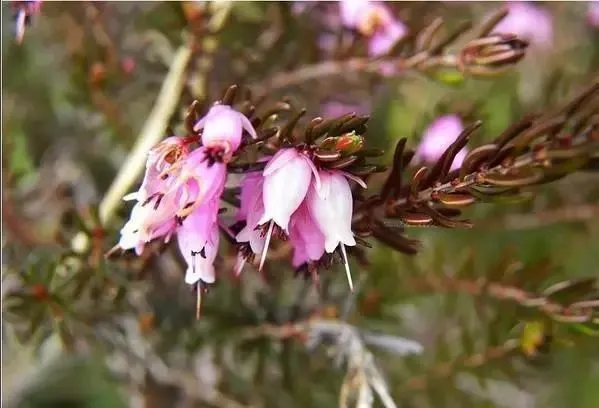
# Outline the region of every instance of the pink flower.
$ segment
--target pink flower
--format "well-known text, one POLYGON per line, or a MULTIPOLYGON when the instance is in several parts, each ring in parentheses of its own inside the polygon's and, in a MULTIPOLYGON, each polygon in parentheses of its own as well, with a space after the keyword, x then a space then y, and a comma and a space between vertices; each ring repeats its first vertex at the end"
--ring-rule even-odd
POLYGON ((311 182, 313 173, 316 177, 316 183, 320 185, 317 170, 309 157, 294 148, 285 148, 278 151, 269 161, 263 172, 260 176, 247 176, 242 183, 242 191, 240 215, 246 217, 246 225, 239 233, 236 238, 239 243, 248 242, 254 254, 262 252, 259 270, 263 267, 269 245, 275 226, 285 235, 289 235, 289 225, 291 217, 304 200, 311 182), (264 228, 268 223, 268 229, 264 235, 264 228))
POLYGON ((181 202, 182 207, 177 214, 178 217, 183 218, 190 214, 193 210, 203 203, 221 195, 226 181, 227 173, 227 169, 224 163, 211 161, 208 148, 202 146, 191 152, 185 160, 179 162, 178 175, 168 186, 167 194, 178 190, 182 191, 181 202))
POLYGON ((291 217, 289 237, 294 250, 292 262, 293 267, 296 268, 309 261, 315 261, 320 259, 324 253, 324 236, 316 223, 310 213, 305 200, 291 217))
POLYGON ((363 35, 369 38, 369 54, 374 57, 386 54, 399 39, 406 35, 407 29, 403 23, 394 17, 388 7, 379 2, 374 2, 366 0, 342 0, 340 4, 341 18, 345 26, 356 29, 363 35))
POLYGON ((316 182, 320 184, 315 166, 308 157, 294 148, 285 148, 278 151, 263 170, 264 182, 263 190, 264 212, 257 224, 261 225, 271 221, 287 233, 290 217, 303 201, 310 185, 313 173, 317 178, 316 182))
POLYGON ((245 242, 249 243, 251 249, 254 254, 263 252, 265 239, 261 230, 257 228, 258 222, 264 213, 263 192, 264 179, 261 173, 251 173, 242 181, 241 202, 238 214, 238 218, 244 217, 246 224, 244 228, 237 234, 236 238, 237 242, 243 243, 245 242))
MULTIPOLYGON (((265 239, 262 229, 257 227, 258 222, 264 212, 264 208, 262 194, 264 179, 261 173, 250 173, 241 181, 240 207, 237 213, 237 220, 246 220, 246 225, 242 229, 235 237, 237 242, 242 243, 247 243, 252 254, 262 253, 264 249, 265 239)), ((247 259, 246 254, 239 253, 235 271, 236 275, 240 274, 244 266, 247 259)))
MULTIPOLYGON (((457 138, 463 130, 462 120, 456 115, 443 115, 433 122, 424 132, 419 146, 415 154, 415 161, 434 162, 439 159, 445 151, 457 138)), ((463 148, 455 157, 451 167, 452 170, 460 167, 467 154, 467 149, 463 148)))
POLYGON ((144 202, 138 202, 132 209, 129 220, 123 227, 120 232, 121 236, 118 244, 123 250, 134 249, 138 256, 142 253, 146 243, 160 237, 165 237, 165 242, 168 242, 176 229, 176 223, 175 214, 178 208, 173 196, 169 195, 164 199, 157 198, 156 203, 144 202))
POLYGON ((215 279, 214 268, 213 263, 217 254, 219 238, 217 219, 219 207, 219 198, 214 198, 200 206, 185 219, 182 222, 177 232, 177 236, 179 248, 188 266, 185 277, 185 282, 189 284, 194 284, 200 281, 208 283, 213 283, 215 279))
POLYGON ((319 172, 321 184, 320 188, 313 183, 308 193, 307 202, 308 209, 316 227, 322 232, 324 240, 324 250, 328 253, 332 253, 340 246, 344 261, 349 286, 353 291, 353 285, 349 268, 345 246, 355 246, 356 244, 351 227, 353 212, 353 201, 351 189, 346 177, 351 177, 363 187, 367 187, 363 181, 340 171, 323 170, 319 172))
POLYGON ((168 183, 172 180, 175 172, 171 172, 172 165, 185 159, 189 153, 188 145, 183 137, 172 136, 165 139, 158 144, 148 152, 148 158, 146 164, 146 171, 141 185, 138 191, 125 196, 124 200, 128 201, 134 199, 138 201, 144 202, 150 197, 163 190, 168 183))
POLYGON ((165 241, 169 240, 179 224, 203 204, 219 197, 222 193, 226 179, 226 166, 222 163, 210 163, 205 147, 199 148, 187 155, 186 150, 182 148, 177 138, 169 138, 152 150, 149 155, 144 178, 139 190, 124 197, 125 200, 138 200, 132 211, 129 221, 122 227, 119 245, 122 249, 135 249, 138 254, 142 252, 145 244, 154 239, 165 236, 165 241))
POLYGON ((203 128, 202 140, 203 145, 208 148, 218 148, 224 150, 226 161, 230 160, 231 155, 238 149, 241 143, 243 130, 247 131, 252 138, 257 138, 256 132, 248 118, 228 105, 217 104, 212 107, 205 116, 196 123, 194 127, 194 131, 198 131, 203 128))
POLYGON ((596 28, 599 28, 599 1, 591 1, 588 5, 587 16, 587 20, 590 25, 596 28))
POLYGON ((495 33, 514 34, 530 42, 534 45, 544 48, 550 47, 553 42, 553 23, 551 14, 547 11, 528 2, 514 2, 508 4, 509 14, 501 21, 497 25, 493 31, 495 33))

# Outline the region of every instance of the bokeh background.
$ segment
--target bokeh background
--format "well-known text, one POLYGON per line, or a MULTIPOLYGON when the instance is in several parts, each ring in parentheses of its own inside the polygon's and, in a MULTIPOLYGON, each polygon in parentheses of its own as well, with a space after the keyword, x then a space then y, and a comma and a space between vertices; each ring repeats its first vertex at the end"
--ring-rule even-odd
MULTIPOLYGON (((94 213, 146 124, 179 46, 194 36, 202 45, 184 76, 184 89, 163 135, 180 132, 185 109, 194 98, 209 104, 231 83, 260 84, 276 74, 327 59, 318 49, 323 23, 336 10, 337 4, 309 4, 299 12, 293 3, 234 2, 225 7, 218 33, 201 31, 207 5, 200 2, 44 2, 20 45, 14 41, 14 4, 2 2, 2 212, 3 254, 2 405, 24 407, 337 407, 348 369, 329 355, 345 346, 312 347, 304 340, 267 334, 252 336, 252 328, 304 319, 313 314, 343 321, 370 334, 375 345, 367 345, 398 407, 598 407, 599 399, 599 342, 597 329, 552 321, 514 302, 472 287, 486 281, 537 293, 565 280, 579 281, 578 290, 588 290, 599 275, 599 178, 594 173, 578 173, 532 190, 528 200, 477 204, 465 212, 476 226, 467 231, 426 228, 408 229, 408 237, 421 240, 423 250, 414 256, 397 253, 377 243, 367 251, 371 265, 352 264, 359 290, 350 296, 340 266, 325 272, 322 296, 285 264, 285 251, 273 262, 271 287, 262 286, 251 267, 237 281, 231 277, 231 248, 224 248, 219 281, 204 299, 202 320, 195 321, 195 294, 182 282, 183 270, 176 247, 156 247, 140 259, 103 260, 102 254, 115 244, 129 208, 122 204, 108 226, 100 231, 94 213), (405 355, 407 339, 423 345, 421 354, 405 355), (90 249, 78 250, 77 238, 93 242, 90 249)), ((286 95, 314 116, 335 104, 337 108, 371 113, 366 144, 389 151, 380 162, 389 163, 396 140, 407 136, 410 147, 418 146, 424 128, 442 114, 456 113, 466 122, 484 121, 471 146, 491 140, 523 115, 558 106, 594 79, 599 69, 599 29, 588 2, 536 2, 543 15, 530 15, 524 24, 531 41, 528 55, 510 72, 491 78, 403 72, 385 78, 343 74, 318 82, 305 81, 267 95, 274 100, 286 95), (547 18, 552 30, 548 39, 538 35, 545 23, 547 18)), ((468 19, 478 24, 506 3, 481 2, 397 2, 390 5, 398 19, 414 30, 441 16, 449 29, 468 19)))

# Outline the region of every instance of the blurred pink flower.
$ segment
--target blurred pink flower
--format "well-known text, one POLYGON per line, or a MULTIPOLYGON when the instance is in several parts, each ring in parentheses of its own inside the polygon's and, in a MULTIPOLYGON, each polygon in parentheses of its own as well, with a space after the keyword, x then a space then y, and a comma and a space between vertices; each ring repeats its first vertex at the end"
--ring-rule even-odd
POLYGON ((189 284, 195 284, 200 280, 206 283, 213 283, 215 279, 214 268, 213 264, 218 250, 219 236, 217 219, 219 207, 219 198, 214 198, 200 206, 185 219, 181 223, 177 232, 177 237, 179 248, 188 266, 185 277, 185 282, 189 284))
POLYGON ((256 132, 248 118, 228 105, 217 104, 212 107, 205 116, 196 123, 194 127, 194 132, 203 129, 202 138, 202 144, 208 148, 218 148, 224 150, 225 161, 228 162, 233 154, 240 146, 242 139, 242 135, 244 130, 248 132, 252 138, 257 138, 256 132))
POLYGON ((528 2, 512 2, 508 4, 509 14, 494 28, 493 33, 514 34, 528 41, 533 45, 543 48, 551 47, 553 43, 553 21, 550 13, 542 8, 534 5, 528 2))
POLYGON ((394 18, 388 7, 381 2, 370 1, 366 0, 340 0, 340 7, 341 18, 344 25, 357 30, 363 35, 369 38, 369 54, 374 57, 386 54, 396 42, 406 34, 407 29, 403 23, 398 19, 394 18))
POLYGON ((587 18, 587 22, 592 26, 596 28, 599 28, 599 1, 592 1, 588 3, 587 18))
MULTIPOLYGON (((449 114, 440 117, 433 122, 424 132, 419 146, 415 154, 415 160, 431 163, 439 159, 445 151, 457 138, 464 129, 461 118, 457 115, 449 114)), ((451 167, 452 170, 460 167, 467 153, 467 149, 463 148, 456 156, 451 167)))
MULTIPOLYGON (((314 226, 320 230, 324 239, 324 250, 328 253, 332 253, 340 246, 343 257, 349 286, 353 291, 353 285, 349 268, 345 246, 355 246, 356 244, 351 227, 353 212, 353 199, 351 189, 347 180, 348 174, 338 171, 323 170, 319 172, 321 187, 312 182, 307 198, 307 204, 309 212, 315 225, 308 225, 307 230, 312 231, 314 226)), ((362 180, 352 177, 356 181, 365 188, 365 184, 362 180)))

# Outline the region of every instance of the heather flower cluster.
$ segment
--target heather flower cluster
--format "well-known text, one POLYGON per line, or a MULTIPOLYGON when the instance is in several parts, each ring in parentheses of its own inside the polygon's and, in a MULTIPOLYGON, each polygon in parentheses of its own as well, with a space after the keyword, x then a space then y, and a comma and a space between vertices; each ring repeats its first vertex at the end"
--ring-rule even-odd
POLYGON ((176 234, 180 250, 188 265, 185 277, 186 283, 193 284, 200 282, 212 283, 215 279, 213 263, 216 257, 219 240, 218 217, 220 199, 227 177, 227 164, 233 153, 239 148, 244 130, 251 137, 256 138, 256 132, 247 118, 227 105, 217 104, 210 109, 206 116, 195 124, 195 129, 203 131, 200 139, 193 137, 168 137, 149 152, 144 178, 138 191, 128 195, 123 199, 136 201, 128 221, 122 229, 119 245, 122 249, 134 249, 139 255, 149 241, 160 238, 167 242, 176 234), (199 141, 202 145, 194 149, 190 148, 199 141))
MULTIPOLYGON (((248 118, 228 105, 216 104, 193 126, 197 136, 184 137, 172 136, 161 142, 149 152, 144 178, 138 190, 123 199, 136 201, 127 223, 123 226, 118 246, 124 250, 134 250, 139 255, 150 240, 161 239, 167 242, 176 235, 179 248, 187 264, 185 282, 200 287, 205 283, 213 283, 215 279, 214 263, 217 256, 219 243, 219 205, 227 177, 227 165, 240 147, 245 132, 246 137, 257 138, 257 133, 248 118)), ((342 255, 349 283, 352 288, 345 246, 356 246, 351 227, 353 208, 352 192, 348 180, 352 179, 365 188, 363 180, 343 171, 319 168, 311 154, 311 147, 304 145, 283 147, 271 157, 266 157, 264 171, 247 173, 241 183, 240 206, 235 217, 245 225, 234 237, 239 247, 237 273, 241 272, 245 263, 256 255, 260 257, 260 271, 264 265, 272 237, 290 241, 294 251, 292 263, 295 267, 318 261, 325 255, 339 250, 342 255)))
MULTIPOLYGON (((340 257, 344 265, 349 286, 353 287, 346 248, 357 244, 352 228, 353 207, 354 203, 350 181, 366 189, 366 182, 351 172, 351 160, 334 166, 329 164, 317 153, 323 151, 333 157, 329 163, 341 158, 357 160, 358 156, 346 157, 361 149, 364 140, 353 131, 344 130, 343 136, 330 137, 316 146, 310 138, 299 144, 283 138, 277 150, 258 160, 262 170, 247 171, 239 184, 239 204, 233 225, 225 225, 219 214, 221 200, 227 180, 228 167, 246 141, 259 138, 249 118, 226 103, 217 103, 201 118, 191 125, 193 135, 185 137, 173 136, 162 141, 149 152, 143 181, 137 191, 126 196, 125 200, 136 201, 129 219, 122 229, 118 247, 141 254, 146 244, 158 239, 168 242, 175 236, 186 265, 185 282, 198 287, 198 296, 203 284, 214 283, 221 229, 235 241, 237 250, 236 274, 240 274, 246 264, 257 260, 258 270, 263 270, 273 239, 288 241, 293 251, 291 262, 295 269, 307 265, 309 271, 340 257), (342 152, 338 145, 341 138, 343 147, 352 151, 342 152)), ((406 28, 383 2, 348 0, 337 3, 337 26, 351 29, 368 39, 369 54, 376 57, 389 52, 396 42, 406 35, 406 28)), ((526 3, 509 4, 510 14, 495 28, 496 32, 513 33, 530 38, 541 45, 550 43, 552 32, 551 21, 543 10, 526 3)), ((435 163, 465 129, 460 116, 449 114, 438 118, 424 131, 413 161, 428 164, 435 163)), ((344 116, 350 110, 362 110, 365 106, 351 107, 335 101, 323 104, 328 116, 344 116)), ((451 169, 458 169, 469 152, 464 147, 454 158, 451 169)))

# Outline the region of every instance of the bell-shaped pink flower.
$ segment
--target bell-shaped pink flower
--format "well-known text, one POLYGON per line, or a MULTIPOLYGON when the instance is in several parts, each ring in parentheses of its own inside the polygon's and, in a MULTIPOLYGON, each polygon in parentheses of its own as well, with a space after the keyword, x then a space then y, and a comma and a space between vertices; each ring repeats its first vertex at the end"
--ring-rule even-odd
POLYGON ((551 47, 553 43, 553 22, 551 14, 548 11, 529 2, 512 2, 508 4, 509 14, 495 26, 492 33, 514 34, 528 41, 533 45, 543 48, 551 47))
MULTIPOLYGON (((445 151, 457 138, 460 135, 464 128, 461 118, 457 115, 449 114, 440 117, 433 122, 424 132, 419 146, 415 154, 415 161, 423 161, 428 163, 432 163, 439 159, 445 151)), ((467 149, 463 148, 455 157, 450 170, 459 168, 467 154, 467 149)))
POLYGON ((199 280, 208 283, 213 283, 215 279, 214 268, 213 264, 218 250, 219 238, 217 219, 219 207, 219 198, 215 198, 195 209, 181 224, 177 232, 177 237, 179 248, 188 266, 185 277, 185 282, 189 284, 196 284, 199 280))
MULTIPOLYGON (((304 200, 312 179, 312 175, 318 176, 315 166, 308 157, 294 148, 285 148, 278 151, 268 163, 263 172, 264 180, 263 193, 264 213, 258 222, 259 225, 272 221, 287 233, 290 217, 304 200)), ((316 183, 321 184, 317 177, 316 183)))
POLYGON ((292 216, 290 221, 289 238, 293 248, 293 254, 292 265, 296 268, 307 262, 319 260, 323 256, 325 249, 325 240, 323 234, 310 214, 306 201, 304 201, 292 216))
MULTIPOLYGON (((349 268, 345 246, 355 246, 356 242, 351 227, 353 212, 353 199, 351 189, 347 180, 348 174, 338 171, 323 170, 319 172, 321 185, 319 189, 314 183, 310 188, 307 198, 307 206, 315 224, 324 236, 324 248, 327 253, 331 253, 340 246, 344 259, 347 277, 350 287, 353 291, 353 285, 349 268)), ((364 186, 364 182, 359 179, 351 177, 364 186)))
POLYGON ((269 224, 264 247, 260 263, 260 269, 262 269, 275 224, 288 236, 288 227, 291 216, 297 209, 305 198, 314 173, 316 185, 320 186, 320 182, 316 168, 308 157, 294 148, 285 148, 278 151, 268 163, 263 172, 264 179, 263 192, 264 213, 258 221, 257 225, 269 224))
POLYGON ((228 160, 233 153, 238 149, 241 143, 242 139, 243 130, 247 131, 252 138, 257 138, 256 132, 248 118, 228 105, 216 104, 210 109, 206 115, 195 124, 194 131, 198 131, 203 129, 202 138, 202 144, 208 148, 219 148, 224 150, 225 156, 228 160))

